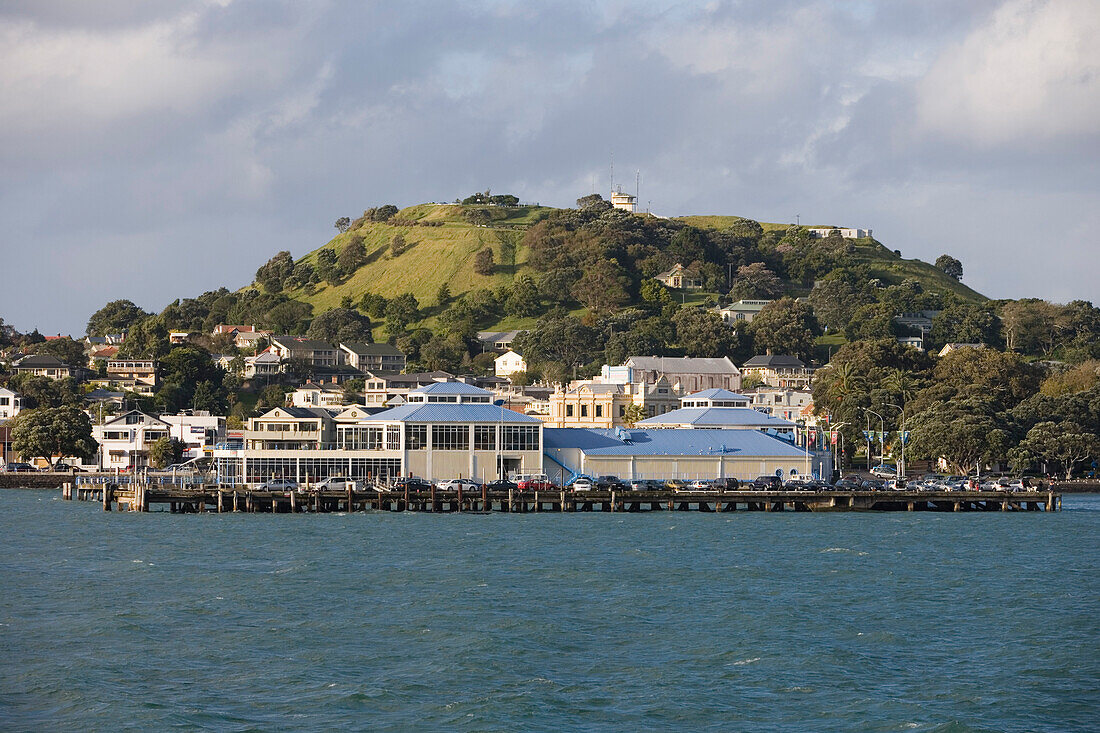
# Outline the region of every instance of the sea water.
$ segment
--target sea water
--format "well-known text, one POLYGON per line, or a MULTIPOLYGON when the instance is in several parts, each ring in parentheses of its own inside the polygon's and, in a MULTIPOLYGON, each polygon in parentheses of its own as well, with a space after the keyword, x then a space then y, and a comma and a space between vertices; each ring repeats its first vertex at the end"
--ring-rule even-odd
POLYGON ((1095 731, 1100 727, 1100 498, 1067 496, 1061 513, 651 513, 502 515, 383 513, 296 515, 103 513, 96 503, 60 502, 58 492, 4 491, 0 497, 0 727, 5 730, 460 730, 1095 731))

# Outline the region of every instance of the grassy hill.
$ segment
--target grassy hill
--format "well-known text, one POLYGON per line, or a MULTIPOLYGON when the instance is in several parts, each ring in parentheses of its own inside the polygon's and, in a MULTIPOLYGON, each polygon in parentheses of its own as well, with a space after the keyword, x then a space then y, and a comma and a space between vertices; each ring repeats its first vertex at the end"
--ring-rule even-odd
MULTIPOLYGON (((302 288, 287 292, 293 298, 313 305, 315 315, 340 305, 342 298, 351 297, 355 303, 368 291, 390 297, 407 292, 412 293, 425 308, 425 326, 434 325, 436 296, 442 284, 447 284, 454 298, 477 288, 495 289, 508 284, 519 274, 528 271, 528 252, 522 243, 524 230, 555 211, 546 207, 475 207, 441 204, 422 204, 402 209, 394 219, 397 223, 367 222, 351 232, 338 235, 324 246, 339 252, 351 236, 362 236, 367 260, 350 278, 336 286, 323 282, 308 292, 302 288), (486 277, 473 271, 474 254, 486 246, 492 247, 497 265, 495 274, 486 277), (465 212, 473 207, 485 211, 489 223, 477 226, 467 221, 465 212), (406 239, 406 249, 396 256, 391 252, 390 244, 398 233, 406 239), (431 223, 429 227, 412 223, 431 223)), ((953 292, 968 301, 979 302, 986 298, 926 262, 902 259, 873 239, 856 240, 856 259, 869 265, 874 275, 890 283, 913 277, 929 289, 953 292)), ((722 230, 730 226, 737 216, 690 216, 675 220, 702 229, 722 230)), ((501 329, 528 327, 535 318, 502 318, 495 326, 501 329)), ((719 294, 692 292, 685 299, 698 303, 719 294)), ((788 225, 761 223, 764 230, 786 229, 788 225)), ((315 263, 318 249, 299 259, 315 263)), ((805 295, 796 289, 792 294, 805 295)))

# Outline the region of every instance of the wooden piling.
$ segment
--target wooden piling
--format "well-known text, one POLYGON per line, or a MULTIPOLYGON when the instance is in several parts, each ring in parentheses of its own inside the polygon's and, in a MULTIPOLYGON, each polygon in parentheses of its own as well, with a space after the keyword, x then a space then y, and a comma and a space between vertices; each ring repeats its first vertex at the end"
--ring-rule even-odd
POLYGON ((297 493, 295 490, 291 490, 290 495, 290 511, 292 514, 297 512, 297 493))

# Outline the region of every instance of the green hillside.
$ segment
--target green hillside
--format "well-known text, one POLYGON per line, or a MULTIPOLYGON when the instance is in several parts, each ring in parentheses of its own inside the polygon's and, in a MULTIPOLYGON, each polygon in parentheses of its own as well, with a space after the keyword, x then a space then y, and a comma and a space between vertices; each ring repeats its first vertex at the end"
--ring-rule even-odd
MULTIPOLYGON (((285 291, 292 298, 312 305, 314 315, 339 306, 346 297, 357 303, 366 292, 390 297, 411 292, 422 305, 423 326, 433 327, 439 312, 435 298, 441 286, 447 284, 453 298, 481 288, 496 290, 509 285, 518 274, 538 275, 528 264, 529 252, 523 243, 524 231, 557 210, 546 207, 506 207, 422 204, 405 208, 387 222, 356 222, 352 229, 333 238, 323 246, 338 254, 352 237, 362 237, 366 260, 350 277, 336 285, 325 282, 285 291), (492 276, 474 272, 474 254, 487 246, 493 250, 496 267, 492 276), (406 248, 396 255, 391 252, 391 244, 397 234, 405 238, 406 248), (481 225, 469 222, 470 210, 483 211, 481 225)), ((986 298, 926 262, 901 258, 873 239, 855 240, 854 260, 868 265, 874 275, 891 284, 910 278, 918 280, 928 290, 950 292, 969 302, 982 302, 986 298)), ((685 224, 702 230, 723 231, 739 219, 732 216, 691 216, 670 220, 671 225, 685 224)), ((536 317, 503 316, 493 327, 504 329, 530 326, 536 317)), ((719 292, 696 292, 685 295, 687 300, 698 303, 719 297, 719 292)), ((808 286, 791 283, 791 295, 806 295, 808 286)), ((760 223, 764 231, 786 230, 789 225, 760 223)), ((297 260, 316 265, 318 249, 297 260)))

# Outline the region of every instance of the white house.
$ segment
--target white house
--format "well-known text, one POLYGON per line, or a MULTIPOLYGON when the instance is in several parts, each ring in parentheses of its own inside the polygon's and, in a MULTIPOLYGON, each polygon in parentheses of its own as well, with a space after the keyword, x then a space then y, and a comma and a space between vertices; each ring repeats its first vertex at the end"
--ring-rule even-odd
POLYGON ((853 239, 868 238, 872 236, 872 229, 848 228, 824 227, 826 228, 811 228, 808 230, 811 237, 818 238, 826 238, 832 235, 834 231, 838 232, 840 237, 848 239, 853 239))
POLYGON ((735 328, 744 323, 751 323, 760 310, 773 301, 764 299, 743 299, 723 307, 716 307, 716 311, 725 323, 735 328))
POLYGON ((343 390, 310 382, 303 385, 286 395, 288 402, 295 407, 336 407, 346 404, 343 390))
POLYGON ((494 359, 495 376, 508 377, 519 372, 526 372, 527 368, 526 362, 521 355, 509 349, 509 350, 494 359))
POLYGON ((223 441, 226 435, 225 417, 215 416, 201 411, 193 414, 163 415, 159 419, 170 426, 170 437, 178 439, 185 444, 184 460, 201 457, 218 443, 223 441))
POLYGON ((102 424, 93 426, 93 437, 99 444, 99 465, 103 470, 124 469, 128 467, 139 468, 148 465, 148 448, 159 438, 170 437, 171 426, 165 421, 137 410, 133 410, 116 417, 102 424))
POLYGON ((0 388, 0 420, 12 418, 19 414, 21 410, 21 397, 13 391, 5 388, 0 388))

